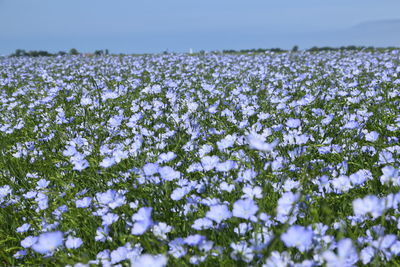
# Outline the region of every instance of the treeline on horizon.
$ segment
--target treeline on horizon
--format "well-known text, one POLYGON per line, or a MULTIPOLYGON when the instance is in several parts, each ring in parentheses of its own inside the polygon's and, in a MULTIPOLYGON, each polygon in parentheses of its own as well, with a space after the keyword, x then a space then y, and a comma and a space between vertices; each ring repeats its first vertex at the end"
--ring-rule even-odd
MULTIPOLYGON (((73 55, 77 55, 81 54, 77 49, 73 48, 68 52, 62 51, 60 51, 56 53, 51 53, 47 51, 42 50, 36 51, 37 50, 30 51, 26 51, 22 49, 17 49, 14 53, 9 56, 12 57, 37 57, 56 56, 73 55)), ((99 56, 104 55, 108 55, 109 54, 109 50, 107 49, 103 49, 105 50, 96 50, 92 53, 87 53, 90 54, 97 55, 99 56)), ((84 54, 88 54, 86 53, 81 53, 84 54)))
MULTIPOLYGON (((55 53, 51 53, 47 51, 40 50, 40 51, 32 50, 34 51, 26 51, 22 49, 18 49, 12 54, 8 56, 12 57, 50 57, 55 56, 76 55, 80 55, 80 54, 97 56, 108 55, 110 54, 108 49, 100 50, 96 50, 92 53, 80 53, 77 49, 73 48, 69 52, 61 51, 55 53)), ((320 47, 315 46, 304 50, 310 52, 335 51, 364 51, 368 52, 391 50, 400 49, 397 47, 375 47, 371 46, 367 47, 363 46, 359 46, 349 45, 351 46, 331 47, 326 46, 320 47)), ((275 53, 296 52, 300 51, 298 46, 295 46, 290 50, 278 48, 269 48, 247 49, 235 50, 231 49, 227 50, 220 51, 225 54, 257 53, 273 52, 275 53)), ((200 52, 192 54, 203 54, 206 52, 202 49, 200 52)), ((166 50, 163 54, 169 54, 166 50)), ((121 53, 117 55, 125 55, 121 53)), ((214 52, 221 52, 219 51, 211 51, 214 52)))
MULTIPOLYGON (((400 49, 397 47, 384 47, 362 46, 348 45, 350 46, 332 47, 327 46, 321 47, 319 47, 315 46, 308 49, 303 50, 306 51, 311 52, 332 51, 372 51, 370 52, 376 51, 380 51, 391 50, 400 49)), ((264 48, 254 49, 231 50, 224 50, 221 52, 226 53, 257 53, 274 52, 279 53, 288 52, 290 51, 295 52, 300 51, 298 46, 294 46, 291 50, 276 48, 262 49, 264 48)))

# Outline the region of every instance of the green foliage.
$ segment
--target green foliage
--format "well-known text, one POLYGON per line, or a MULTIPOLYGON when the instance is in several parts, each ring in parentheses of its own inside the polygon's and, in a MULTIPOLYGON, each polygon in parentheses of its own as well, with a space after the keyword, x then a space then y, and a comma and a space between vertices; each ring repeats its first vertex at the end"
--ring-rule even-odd
POLYGON ((79 53, 77 49, 73 48, 71 50, 70 48, 69 54, 72 55, 78 55, 79 53))

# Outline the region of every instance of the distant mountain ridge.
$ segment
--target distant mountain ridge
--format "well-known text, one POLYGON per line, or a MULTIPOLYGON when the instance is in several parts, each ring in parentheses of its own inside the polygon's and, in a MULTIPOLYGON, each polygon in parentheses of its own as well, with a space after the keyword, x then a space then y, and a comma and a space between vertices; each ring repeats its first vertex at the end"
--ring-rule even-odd
POLYGON ((382 20, 366 21, 347 28, 321 32, 305 34, 303 36, 299 36, 299 45, 303 47, 309 47, 313 44, 317 46, 344 46, 348 45, 365 46, 385 47, 389 46, 400 47, 400 19, 391 19, 387 20, 382 20))
POLYGON ((371 31, 392 31, 396 33, 400 34, 400 19, 392 19, 390 20, 384 20, 368 21, 360 23, 351 28, 352 30, 371 31))

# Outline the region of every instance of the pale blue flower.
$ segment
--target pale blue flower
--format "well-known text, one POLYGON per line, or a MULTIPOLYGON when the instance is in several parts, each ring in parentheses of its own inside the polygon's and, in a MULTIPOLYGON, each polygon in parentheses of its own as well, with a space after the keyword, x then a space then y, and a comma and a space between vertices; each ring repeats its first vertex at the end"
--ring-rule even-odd
POLYGON ((320 122, 324 125, 327 125, 332 122, 332 121, 335 116, 333 114, 329 114, 320 122))
POLYGON ((236 182, 252 182, 255 177, 257 176, 257 172, 252 169, 246 169, 246 170, 239 172, 238 177, 236 180, 236 182))
POLYGON ((204 156, 201 160, 202 168, 203 166, 204 171, 209 171, 215 168, 219 162, 219 160, 218 156, 214 155, 212 156, 204 156))
POLYGON ((136 213, 132 216, 132 220, 134 223, 131 232, 131 234, 136 235, 141 235, 145 232, 152 226, 153 222, 151 216, 152 208, 150 207, 143 207, 139 209, 137 213, 136 213))
POLYGON ((200 159, 201 158, 203 158, 206 154, 210 153, 213 149, 213 146, 209 144, 206 144, 202 145, 198 152, 199 152, 200 159))
POLYGON ((105 101, 109 99, 115 99, 119 97, 118 93, 110 90, 106 90, 108 91, 104 91, 102 95, 101 94, 102 101, 105 101))
POLYGON ((166 240, 167 238, 167 234, 172 231, 173 228, 165 223, 163 222, 159 222, 159 223, 153 226, 152 231, 155 236, 161 239, 166 240))
POLYGON ((351 239, 347 238, 339 241, 337 245, 337 254, 331 251, 325 251, 322 255, 325 260, 328 267, 347 266, 352 266, 357 263, 358 259, 358 257, 357 252, 352 243, 351 239))
POLYGON ((348 177, 344 175, 340 175, 340 176, 332 180, 332 184, 334 189, 336 189, 337 192, 342 193, 340 192, 345 192, 349 191, 352 187, 349 177, 348 177))
POLYGON ((96 197, 99 203, 103 204, 104 205, 111 204, 109 203, 113 202, 116 196, 116 191, 112 189, 110 189, 103 193, 96 193, 96 197))
POLYGON ((289 253, 285 251, 281 253, 280 253, 277 251, 272 251, 270 256, 267 260, 265 266, 266 267, 283 267, 290 266, 290 262, 291 262, 290 258, 289 253))
POLYGON ((185 244, 184 239, 180 238, 177 238, 169 242, 169 251, 168 253, 172 255, 172 256, 176 258, 180 258, 186 255, 187 251, 187 249, 182 246, 185 244))
POLYGON ((350 121, 346 123, 343 127, 343 129, 355 129, 359 127, 359 123, 356 121, 350 121))
POLYGON ((368 177, 364 171, 360 170, 355 173, 351 174, 349 177, 350 180, 353 185, 361 185, 365 183, 368 177))
POLYGON ((367 214, 371 214, 373 218, 377 218, 381 216, 384 211, 385 206, 383 201, 377 197, 373 195, 369 195, 365 197, 353 200, 353 210, 355 215, 358 216, 363 216, 367 214))
POLYGON ((295 144, 299 145, 306 144, 310 138, 308 135, 304 134, 300 135, 296 135, 295 138, 295 144))
POLYGON ((190 246, 196 246, 203 242, 205 239, 205 237, 201 235, 197 234, 193 235, 191 235, 185 238, 184 240, 185 244, 189 245, 190 246))
POLYGON ((31 225, 28 223, 24 223, 24 224, 16 229, 18 233, 21 233, 26 232, 30 229, 31 225))
POLYGON ((101 251, 96 255, 96 258, 102 260, 106 260, 110 259, 110 250, 108 249, 101 251))
POLYGON ((380 178, 381 183, 383 184, 387 183, 391 183, 395 185, 400 185, 400 181, 399 170, 390 165, 382 168, 382 172, 383 174, 380 178))
POLYGON ((12 190, 10 186, 8 185, 3 185, 5 186, 1 186, 0 189, 0 201, 8 195, 12 193, 12 190))
POLYGON ((108 122, 111 128, 116 128, 120 127, 121 123, 124 118, 125 117, 120 115, 116 115, 112 117, 108 120, 108 122))
POLYGON ((296 225, 289 227, 287 231, 283 234, 281 235, 281 239, 287 247, 295 247, 301 251, 302 252, 303 252, 310 249, 312 244, 313 232, 312 230, 299 225, 296 225))
POLYGON ((220 141, 217 142, 218 149, 221 151, 225 151, 224 150, 233 146, 235 142, 237 137, 234 135, 227 135, 225 138, 220 141))
POLYGON ((360 253, 360 257, 362 261, 363 264, 368 264, 372 260, 375 255, 375 249, 369 246, 364 248, 363 248, 360 253))
POLYGON ((215 168, 217 171, 222 172, 227 172, 233 169, 237 166, 235 161, 230 160, 226 160, 228 161, 218 163, 215 168))
POLYGON ((224 182, 221 183, 219 189, 220 187, 220 190, 229 192, 233 192, 231 191, 236 187, 232 184, 228 184, 228 183, 224 181, 224 182))
POLYGON ((114 157, 107 157, 105 158, 101 161, 99 165, 100 165, 100 167, 104 168, 108 168, 113 166, 114 164, 115 166, 116 161, 114 157))
POLYGON ((162 153, 159 155, 158 162, 161 163, 165 163, 170 161, 176 158, 176 154, 173 152, 170 151, 166 153, 162 153))
POLYGON ((108 226, 104 226, 104 228, 98 227, 96 231, 96 233, 95 240, 97 241, 104 242, 109 239, 110 240, 112 239, 109 236, 109 228, 108 226))
POLYGON ((230 255, 232 259, 237 260, 242 260, 247 263, 251 262, 253 260, 254 256, 254 252, 248 245, 245 241, 241 241, 238 243, 231 243, 230 246, 232 249, 232 251, 230 255))
POLYGON ((179 187, 173 190, 173 191, 170 196, 172 200, 178 201, 180 200, 191 191, 191 187, 189 186, 185 186, 183 187, 179 187))
POLYGON ((119 193, 117 193, 114 198, 112 202, 107 204, 109 205, 108 206, 112 209, 114 209, 123 205, 126 204, 126 197, 123 195, 119 193))
POLYGON ((301 123, 300 119, 295 119, 291 118, 287 120, 286 123, 287 127, 292 128, 297 128, 299 127, 301 123))
POLYGON ((81 171, 89 167, 89 162, 80 154, 78 154, 71 158, 71 163, 74 165, 73 170, 81 171))
POLYGON ((28 248, 35 244, 38 240, 38 237, 30 236, 27 237, 21 241, 21 246, 24 248, 28 248))
POLYGON ((58 219, 60 218, 62 214, 68 211, 68 206, 66 205, 62 205, 59 207, 55 210, 54 210, 52 214, 58 219))
POLYGON ((163 166, 165 167, 161 167, 158 169, 159 175, 160 173, 161 178, 167 181, 170 181, 181 178, 180 177, 180 173, 179 171, 175 171, 172 167, 168 166, 163 166))
POLYGON ((124 150, 120 149, 116 149, 112 154, 112 157, 115 161, 117 163, 121 162, 123 160, 128 158, 129 156, 129 151, 124 150))
POLYGON ((91 197, 85 197, 82 199, 78 200, 77 199, 75 203, 77 208, 86 208, 90 206, 92 199, 91 197))
POLYGON ((256 198, 258 199, 262 198, 262 188, 258 186, 253 187, 249 186, 245 186, 243 189, 243 193, 246 195, 243 197, 247 198, 251 198, 252 199, 256 198))
POLYGON ((376 132, 376 131, 372 131, 370 132, 365 135, 365 139, 366 141, 375 142, 379 137, 379 133, 376 132))
POLYGON ((204 170, 203 169, 202 165, 200 165, 202 164, 197 162, 192 164, 187 168, 186 172, 187 170, 187 173, 195 172, 200 171, 204 170))
POLYGON ((149 267, 165 267, 167 264, 167 257, 163 255, 157 255, 143 254, 131 262, 132 266, 149 267))
POLYGON ((86 96, 86 97, 81 98, 80 103, 83 107, 84 106, 91 105, 93 102, 90 98, 86 96))
POLYGON ((38 209, 40 210, 44 210, 48 208, 48 199, 47 195, 46 195, 42 193, 38 193, 35 199, 35 200, 38 204, 38 209))
POLYGON ((33 250, 39 253, 44 254, 50 253, 63 244, 63 233, 59 231, 55 231, 57 232, 49 232, 41 234, 38 238, 38 240, 32 247, 33 250))
POLYGON ((207 241, 205 240, 198 245, 198 249, 203 252, 207 252, 211 250, 213 248, 214 244, 214 242, 209 240, 207 241))
POLYGON ((73 156, 79 152, 77 151, 75 146, 70 145, 69 144, 63 152, 63 155, 68 157, 73 156))
POLYGON ((48 180, 41 178, 43 179, 40 179, 37 183, 36 189, 44 189, 49 185, 50 181, 46 181, 48 180))
POLYGON ((263 137, 255 133, 252 133, 247 136, 247 138, 248 142, 251 149, 259 150, 265 152, 271 152, 275 148, 278 143, 278 139, 277 139, 271 143, 267 143, 265 142, 263 137))
POLYGON ((379 152, 379 163, 382 164, 388 164, 393 163, 395 162, 395 158, 394 160, 392 152, 386 150, 379 152))
POLYGON ((102 216, 102 225, 104 226, 108 226, 112 224, 118 220, 119 219, 119 215, 111 213, 108 213, 102 216))
POLYGON ((252 230, 253 228, 250 223, 240 223, 237 228, 236 226, 234 229, 234 232, 239 235, 243 235, 242 236, 247 233, 247 232, 252 230))
POLYGON ((200 218, 195 220, 192 226, 192 228, 198 230, 209 229, 213 227, 213 221, 207 218, 200 218))
POLYGON ((298 210, 296 203, 299 199, 300 198, 300 194, 289 191, 282 194, 281 198, 278 200, 277 213, 276 220, 282 223, 283 223, 290 219, 289 223, 293 223, 296 219, 296 215, 298 210))
POLYGON ((28 254, 27 250, 20 250, 16 252, 13 256, 13 257, 17 259, 21 259, 28 254))
POLYGON ((118 247, 116 250, 112 251, 110 255, 112 265, 113 264, 115 264, 125 260, 128 259, 128 250, 127 248, 123 246, 124 247, 118 247))
POLYGON ((379 240, 375 240, 372 242, 372 246, 382 251, 391 248, 391 246, 395 244, 397 240, 397 236, 393 234, 387 234, 389 235, 382 236, 377 239, 379 240))
POLYGON ((77 237, 68 236, 67 241, 66 239, 65 246, 69 249, 75 249, 80 247, 83 243, 82 239, 77 237))
POLYGON ((155 163, 146 163, 143 168, 144 174, 148 176, 154 175, 154 174, 158 173, 159 167, 159 165, 155 163))
POLYGON ((209 211, 206 213, 206 217, 216 222, 216 223, 220 223, 223 221, 228 219, 232 217, 232 213, 229 210, 227 206, 228 205, 214 205, 212 206, 211 206, 209 211))
POLYGON ((255 215, 259 208, 256 204, 253 199, 248 198, 246 199, 240 199, 236 201, 233 205, 233 216, 245 219, 252 219, 253 221, 255 215))

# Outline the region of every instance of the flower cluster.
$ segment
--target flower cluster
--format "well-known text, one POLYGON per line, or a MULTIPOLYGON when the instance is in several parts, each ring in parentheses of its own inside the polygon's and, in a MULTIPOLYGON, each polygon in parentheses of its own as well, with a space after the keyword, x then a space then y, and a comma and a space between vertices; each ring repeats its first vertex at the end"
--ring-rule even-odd
POLYGON ((197 56, 181 54, 136 56, 68 56, 53 58, 0 58, 0 204, 1 262, 5 265, 42 265, 167 266, 193 265, 226 266, 246 265, 257 266, 350 266, 362 264, 399 265, 400 245, 397 234, 400 228, 400 81, 399 50, 382 50, 373 52, 351 51, 244 54, 232 55, 212 53, 197 56))

